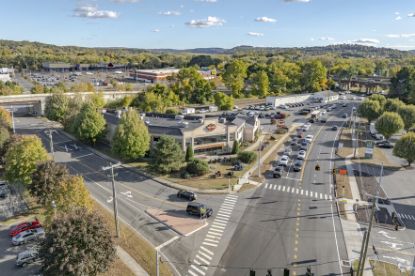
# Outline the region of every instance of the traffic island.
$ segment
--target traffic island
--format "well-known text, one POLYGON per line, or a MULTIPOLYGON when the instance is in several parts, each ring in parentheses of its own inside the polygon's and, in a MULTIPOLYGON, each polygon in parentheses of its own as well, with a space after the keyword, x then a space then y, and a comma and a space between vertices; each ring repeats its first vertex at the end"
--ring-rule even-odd
POLYGON ((183 236, 188 236, 205 227, 209 224, 205 221, 207 220, 193 217, 189 217, 184 211, 172 210, 162 210, 154 208, 146 209, 146 213, 150 215, 153 218, 162 223, 177 233, 183 236))

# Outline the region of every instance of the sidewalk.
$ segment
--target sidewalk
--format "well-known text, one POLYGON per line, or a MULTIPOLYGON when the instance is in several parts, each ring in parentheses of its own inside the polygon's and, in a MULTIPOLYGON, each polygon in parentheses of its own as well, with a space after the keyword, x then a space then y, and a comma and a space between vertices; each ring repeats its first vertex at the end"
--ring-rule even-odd
POLYGON ((118 247, 117 245, 116 250, 117 255, 126 266, 137 276, 147 276, 149 275, 133 258, 123 249, 119 246, 118 247))

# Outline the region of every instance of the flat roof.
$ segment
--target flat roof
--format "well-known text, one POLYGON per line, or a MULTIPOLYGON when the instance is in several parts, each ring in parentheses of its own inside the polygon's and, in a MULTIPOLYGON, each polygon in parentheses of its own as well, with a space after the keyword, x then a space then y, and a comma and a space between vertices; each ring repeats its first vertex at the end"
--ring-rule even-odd
POLYGON ((163 68, 159 69, 138 69, 133 72, 140 73, 157 74, 171 74, 178 73, 180 69, 174 68, 163 68))

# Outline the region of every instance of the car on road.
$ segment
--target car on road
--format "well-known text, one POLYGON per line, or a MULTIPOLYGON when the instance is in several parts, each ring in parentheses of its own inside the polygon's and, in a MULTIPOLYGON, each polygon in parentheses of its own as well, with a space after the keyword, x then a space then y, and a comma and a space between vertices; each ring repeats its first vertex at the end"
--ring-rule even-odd
POLYGON ((338 130, 338 126, 337 125, 333 125, 331 129, 335 131, 338 130))
POLYGON ((347 103, 343 103, 342 106, 343 107, 347 107, 347 103))
POLYGON ((373 133, 372 136, 373 138, 379 141, 381 141, 385 140, 385 137, 381 134, 377 133, 373 133))
POLYGON ((12 238, 12 244, 16 246, 19 245, 42 239, 45 237, 45 233, 43 228, 38 228, 34 229, 31 229, 20 233, 13 237, 12 238))
POLYGON ((347 118, 348 116, 345 112, 342 116, 342 118, 347 118))
POLYGON ((36 218, 35 220, 28 222, 24 222, 17 225, 11 228, 9 232, 9 236, 13 237, 22 232, 25 231, 42 227, 42 226, 38 220, 36 218))
POLYGON ((196 202, 191 202, 187 204, 186 212, 187 214, 196 216, 201 217, 210 217, 213 213, 213 209, 206 206, 205 204, 196 202))
POLYGON ((273 171, 273 178, 277 178, 281 177, 283 172, 284 172, 284 167, 282 166, 276 166, 273 171))
POLYGON ((179 190, 177 194, 177 197, 180 198, 186 199, 190 201, 193 201, 197 199, 197 197, 195 193, 190 191, 183 190, 179 190))
POLYGON ((289 157, 286 155, 282 155, 278 162, 279 167, 280 166, 287 166, 289 161, 289 157))
POLYGON ((303 166, 303 161, 301 160, 297 160, 294 162, 293 169, 296 173, 297 172, 301 171, 303 166))
POLYGON ((21 267, 34 262, 39 259, 39 254, 38 250, 34 249, 30 249, 19 253, 16 258, 16 266, 21 267))
POLYGON ((308 153, 304 150, 300 150, 297 155, 297 159, 302 160, 304 160, 306 157, 306 153, 308 153))
POLYGON ((313 135, 308 135, 303 139, 309 143, 311 143, 313 139, 313 135))
POLYGON ((393 148, 393 146, 389 141, 385 140, 381 141, 375 143, 377 147, 382 148, 389 148, 387 149, 393 148))

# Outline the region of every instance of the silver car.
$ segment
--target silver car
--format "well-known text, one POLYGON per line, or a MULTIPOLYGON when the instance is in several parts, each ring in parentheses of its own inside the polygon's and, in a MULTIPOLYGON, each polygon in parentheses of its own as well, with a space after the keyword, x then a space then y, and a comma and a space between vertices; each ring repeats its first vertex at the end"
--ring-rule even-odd
POLYGON ((21 267, 33 262, 34 262, 39 258, 39 254, 38 250, 34 249, 30 249, 19 253, 16 258, 16 266, 17 266, 21 267))
POLYGON ((22 232, 18 234, 12 238, 12 244, 17 246, 23 244, 41 239, 42 239, 45 237, 45 233, 43 228, 35 228, 37 229, 32 229, 25 231, 22 232))

